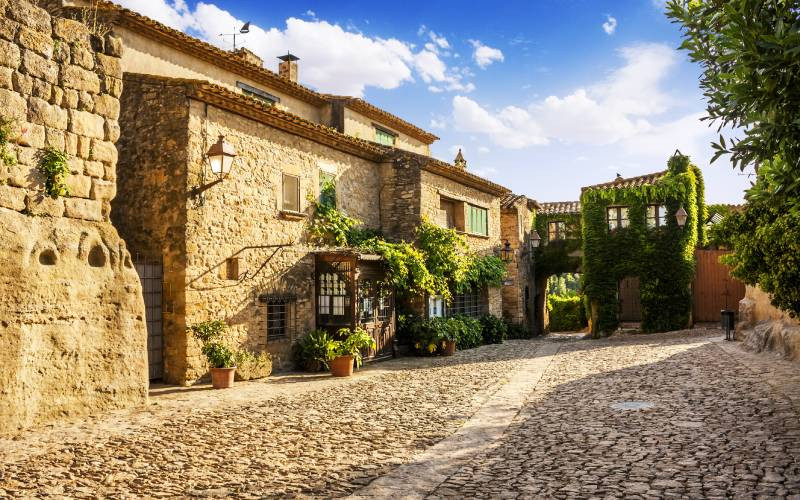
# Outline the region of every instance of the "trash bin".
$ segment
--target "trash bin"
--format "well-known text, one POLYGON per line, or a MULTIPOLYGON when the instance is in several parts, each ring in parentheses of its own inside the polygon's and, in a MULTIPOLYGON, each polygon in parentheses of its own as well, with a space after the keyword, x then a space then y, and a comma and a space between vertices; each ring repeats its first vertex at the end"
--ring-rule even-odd
POLYGON ((733 340, 733 333, 735 326, 734 322, 735 315, 734 311, 725 309, 727 310, 721 310, 721 326, 725 331, 725 340, 729 341, 733 340))

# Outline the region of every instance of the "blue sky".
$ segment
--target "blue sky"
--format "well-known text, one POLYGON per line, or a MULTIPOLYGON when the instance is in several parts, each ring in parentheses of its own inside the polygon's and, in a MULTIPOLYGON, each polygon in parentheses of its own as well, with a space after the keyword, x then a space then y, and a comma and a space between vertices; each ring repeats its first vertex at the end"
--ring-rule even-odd
POLYGON ((476 2, 413 1, 395 2, 325 1, 266 2, 239 0, 188 1, 180 0, 120 0, 123 5, 224 48, 231 48, 231 39, 218 37, 251 20, 252 32, 237 41, 262 56, 268 68, 277 70, 276 56, 290 51, 300 57, 300 82, 323 92, 356 95, 442 137, 432 148, 434 156, 450 161, 461 146, 471 171, 541 201, 577 200, 581 186, 612 180, 617 173, 627 177, 664 169, 668 157, 677 147, 704 170, 708 202, 739 203, 750 179, 736 173, 724 159, 708 165, 716 130, 699 121, 705 107, 697 84, 700 68, 675 49, 680 42, 678 27, 667 20, 659 0, 604 1, 580 0, 476 2))

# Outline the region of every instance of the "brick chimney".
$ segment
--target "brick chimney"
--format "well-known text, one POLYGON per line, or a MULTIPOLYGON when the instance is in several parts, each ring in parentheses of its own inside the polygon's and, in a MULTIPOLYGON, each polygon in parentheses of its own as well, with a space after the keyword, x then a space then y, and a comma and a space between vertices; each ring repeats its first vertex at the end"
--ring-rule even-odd
POLYGON ((263 65, 263 60, 251 51, 243 47, 241 47, 233 51, 233 54, 239 58, 249 63, 262 67, 263 65))
POLYGON ((296 83, 298 82, 298 62, 299 58, 287 52, 286 55, 277 57, 282 61, 279 65, 279 74, 281 77, 296 83))

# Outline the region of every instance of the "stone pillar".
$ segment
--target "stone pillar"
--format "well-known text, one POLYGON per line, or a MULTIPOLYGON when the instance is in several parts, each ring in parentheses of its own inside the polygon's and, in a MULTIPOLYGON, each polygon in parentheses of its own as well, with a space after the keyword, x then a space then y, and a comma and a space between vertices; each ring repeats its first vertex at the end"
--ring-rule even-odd
POLYGON ((110 201, 115 196, 119 103, 122 88, 119 39, 91 34, 85 25, 75 21, 51 17, 46 11, 23 0, 0 0, 0 118, 9 122, 9 158, 0 164, 0 367, 0 434, 60 418, 146 403, 147 393, 146 327, 141 287, 126 247, 109 220, 110 201), (45 179, 38 169, 39 155, 47 147, 67 154, 70 173, 66 180, 70 195, 52 198, 44 192, 45 179))

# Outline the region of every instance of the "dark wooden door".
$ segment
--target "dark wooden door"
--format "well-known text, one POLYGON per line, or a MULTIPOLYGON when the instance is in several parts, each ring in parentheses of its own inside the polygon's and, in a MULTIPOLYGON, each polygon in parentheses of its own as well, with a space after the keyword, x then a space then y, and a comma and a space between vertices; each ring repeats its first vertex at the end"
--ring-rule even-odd
POLYGON ((641 322, 641 316, 640 281, 638 277, 627 277, 620 281, 619 286, 620 312, 620 321, 625 322, 641 322))
POLYGON ((730 276, 729 268, 719 262, 719 258, 729 252, 722 250, 696 250, 695 254, 696 260, 696 272, 693 282, 693 322, 720 322, 720 311, 725 308, 737 311, 739 301, 744 298, 745 290, 744 284, 730 276))
POLYGON ((149 375, 151 381, 163 378, 163 353, 164 349, 163 342, 162 299, 162 285, 163 267, 160 261, 136 261, 135 268, 141 281, 144 300, 147 332, 147 340, 149 375))

